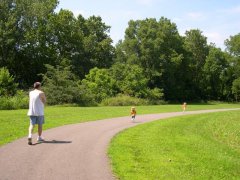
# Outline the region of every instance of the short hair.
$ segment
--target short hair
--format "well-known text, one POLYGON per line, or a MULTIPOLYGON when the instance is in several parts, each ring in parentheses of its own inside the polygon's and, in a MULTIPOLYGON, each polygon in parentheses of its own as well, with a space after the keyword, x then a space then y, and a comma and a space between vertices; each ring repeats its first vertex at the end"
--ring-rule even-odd
POLYGON ((39 82, 35 82, 34 84, 34 88, 37 89, 40 87, 41 87, 41 83, 39 82))

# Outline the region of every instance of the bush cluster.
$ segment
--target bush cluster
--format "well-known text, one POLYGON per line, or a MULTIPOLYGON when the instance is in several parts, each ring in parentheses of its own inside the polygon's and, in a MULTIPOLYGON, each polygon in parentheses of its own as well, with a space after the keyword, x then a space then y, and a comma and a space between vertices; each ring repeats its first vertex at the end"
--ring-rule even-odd
POLYGON ((27 109, 28 107, 28 96, 25 92, 21 91, 19 91, 15 94, 17 95, 11 96, 1 96, 0 99, 0 109, 2 110, 6 110, 23 109, 27 109))
POLYGON ((144 105, 163 104, 164 102, 159 100, 157 101, 150 100, 146 99, 136 98, 138 97, 133 97, 126 95, 120 94, 115 97, 108 98, 103 100, 101 103, 102 106, 133 106, 144 105))

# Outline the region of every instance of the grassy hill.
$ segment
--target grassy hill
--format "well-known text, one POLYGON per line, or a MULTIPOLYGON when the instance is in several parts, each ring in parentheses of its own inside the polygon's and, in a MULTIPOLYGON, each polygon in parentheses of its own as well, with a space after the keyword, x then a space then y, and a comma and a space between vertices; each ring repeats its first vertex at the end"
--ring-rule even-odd
POLYGON ((167 119, 144 124, 126 130, 118 134, 112 141, 109 150, 109 155, 112 161, 113 170, 117 177, 126 180, 139 180, 174 179, 240 179, 240 111, 230 111, 228 112, 221 112, 197 115, 191 115, 167 119))

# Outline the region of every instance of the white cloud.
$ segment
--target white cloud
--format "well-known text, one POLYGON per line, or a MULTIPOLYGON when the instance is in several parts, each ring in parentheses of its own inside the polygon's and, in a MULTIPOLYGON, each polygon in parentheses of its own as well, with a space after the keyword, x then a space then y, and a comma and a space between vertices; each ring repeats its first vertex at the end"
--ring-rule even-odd
POLYGON ((194 20, 198 19, 202 19, 206 17, 205 16, 203 13, 197 12, 189 12, 188 14, 187 12, 187 17, 194 20))
POLYGON ((220 33, 216 32, 204 32, 206 33, 203 32, 204 35, 210 39, 214 40, 209 42, 219 42, 217 43, 222 42, 223 38, 220 33))
POLYGON ((208 43, 214 43, 218 46, 216 47, 220 47, 222 49, 226 48, 225 47, 224 42, 226 39, 226 34, 222 34, 221 32, 221 34, 218 32, 203 32, 204 36, 206 36, 208 41, 208 43))

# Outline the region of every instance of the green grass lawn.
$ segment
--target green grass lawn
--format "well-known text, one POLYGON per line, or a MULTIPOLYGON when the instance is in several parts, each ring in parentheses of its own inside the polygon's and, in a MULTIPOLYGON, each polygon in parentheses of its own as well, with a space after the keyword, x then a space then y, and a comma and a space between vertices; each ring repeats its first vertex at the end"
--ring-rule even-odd
POLYGON ((117 135, 111 142, 108 153, 111 159, 113 171, 120 180, 149 180, 172 179, 192 179, 196 180, 209 179, 240 179, 240 111, 235 111, 221 112, 197 115, 190 115, 172 118, 167 119, 144 124, 125 130, 117 135))
MULTIPOLYGON (((50 106, 45 108, 45 116, 46 122, 44 126, 44 130, 51 128, 68 124, 97 120, 114 117, 129 116, 130 110, 130 106, 118 107, 68 107, 50 106)), ((21 137, 27 136, 28 130, 29 120, 27 116, 27 109, 23 110, 0 110, 0 146, 7 143, 11 142, 21 137)), ((160 105, 156 106, 140 106, 136 107, 137 113, 140 114, 144 114, 157 113, 168 112, 181 111, 181 105, 160 105)), ((187 111, 195 110, 206 109, 231 108, 240 108, 240 104, 218 104, 188 104, 187 111)))

